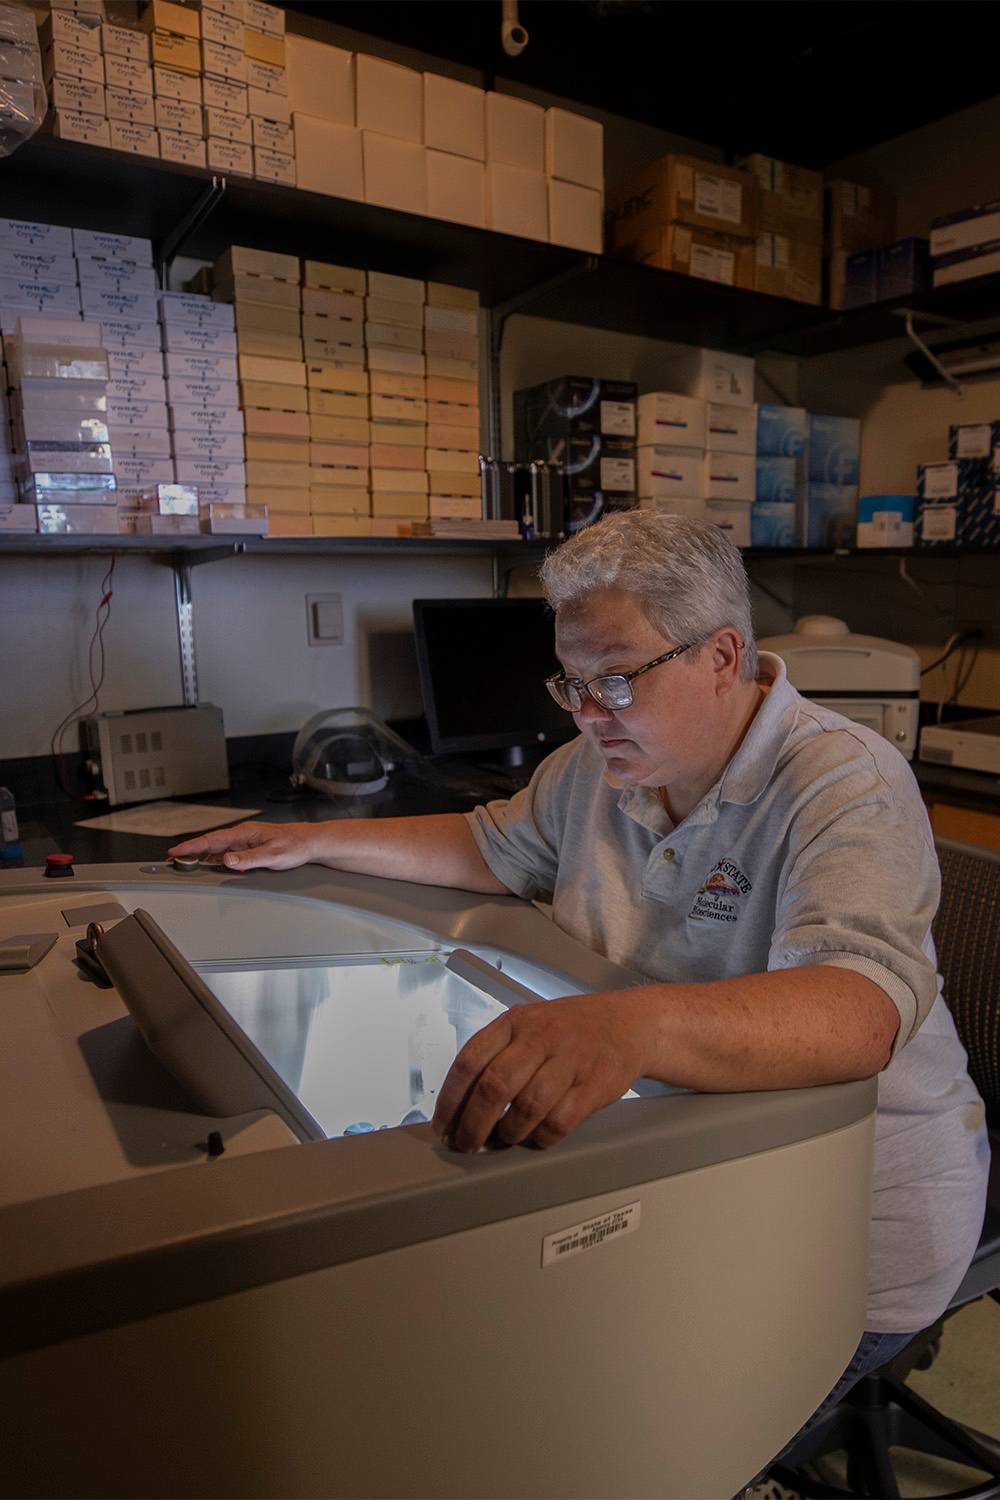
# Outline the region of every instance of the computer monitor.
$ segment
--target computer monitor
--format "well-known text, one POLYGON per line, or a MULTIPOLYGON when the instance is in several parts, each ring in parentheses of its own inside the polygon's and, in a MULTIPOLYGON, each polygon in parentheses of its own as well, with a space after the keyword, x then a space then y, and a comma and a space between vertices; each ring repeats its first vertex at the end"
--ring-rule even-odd
POLYGON ((577 735, 572 717, 554 703, 544 685, 545 678, 560 668, 554 652, 554 616, 542 599, 421 599, 413 604, 419 675, 432 752, 440 754, 503 750, 507 764, 523 764, 524 750, 557 745, 577 735))

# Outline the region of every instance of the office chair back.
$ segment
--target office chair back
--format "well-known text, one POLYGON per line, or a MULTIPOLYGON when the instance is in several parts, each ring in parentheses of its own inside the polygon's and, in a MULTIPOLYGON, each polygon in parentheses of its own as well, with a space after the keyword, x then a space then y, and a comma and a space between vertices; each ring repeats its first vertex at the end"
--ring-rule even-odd
POLYGON ((944 980, 944 998, 952 1012, 960 1038, 968 1054, 970 1074, 984 1100, 991 1123, 1000 1120, 1000 852, 940 838, 936 842, 941 871, 942 893, 934 928, 940 970, 944 980))

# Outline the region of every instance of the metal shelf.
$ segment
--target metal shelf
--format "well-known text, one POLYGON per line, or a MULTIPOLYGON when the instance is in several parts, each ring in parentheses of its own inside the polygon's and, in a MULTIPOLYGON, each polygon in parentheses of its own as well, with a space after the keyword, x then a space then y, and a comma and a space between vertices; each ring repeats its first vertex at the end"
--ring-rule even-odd
POLYGON ((0 535, 0 555, 150 554, 168 562, 181 555, 191 564, 241 556, 341 556, 432 555, 524 557, 529 562, 550 544, 487 539, 334 537, 324 538, 264 538, 212 536, 44 535, 26 533, 0 535))

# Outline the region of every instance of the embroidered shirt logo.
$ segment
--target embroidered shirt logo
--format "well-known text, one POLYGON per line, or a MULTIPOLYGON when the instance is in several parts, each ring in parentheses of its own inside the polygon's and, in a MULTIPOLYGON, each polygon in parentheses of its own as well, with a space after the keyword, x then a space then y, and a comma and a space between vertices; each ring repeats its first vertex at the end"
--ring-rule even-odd
POLYGON ((752 889, 752 884, 734 862, 727 858, 722 858, 715 865, 697 893, 692 907, 688 914, 690 919, 732 923, 737 921, 740 913, 740 899, 748 895, 752 889))

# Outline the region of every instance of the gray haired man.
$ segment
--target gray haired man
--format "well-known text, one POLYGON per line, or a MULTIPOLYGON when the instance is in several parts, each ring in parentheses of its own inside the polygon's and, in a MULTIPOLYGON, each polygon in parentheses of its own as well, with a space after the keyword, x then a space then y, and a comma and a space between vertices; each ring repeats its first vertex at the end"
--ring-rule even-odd
POLYGON ((926 813, 908 765, 887 740, 803 699, 789 684, 780 658, 756 653, 743 560, 717 527, 634 510, 607 517, 551 553, 542 570, 542 585, 554 611, 559 672, 547 684, 580 733, 541 763, 525 790, 470 814, 297 825, 247 824, 188 841, 171 852, 222 855, 231 869, 286 868, 313 860, 339 869, 551 901, 555 923, 602 954, 648 977, 644 986, 513 1008, 466 1043, 441 1090, 433 1124, 460 1151, 478 1150, 488 1138, 553 1146, 595 1110, 619 1098, 638 1075, 705 1092, 798 1088, 880 1075, 866 1333, 836 1392, 879 1365, 942 1313, 969 1264, 981 1229, 989 1162, 982 1107, 939 987, 930 928, 939 897, 938 871, 926 813))

